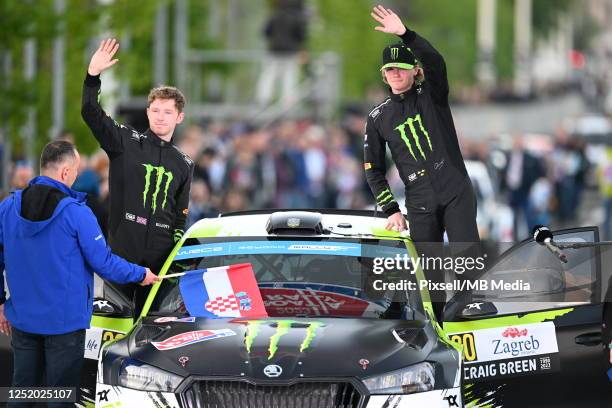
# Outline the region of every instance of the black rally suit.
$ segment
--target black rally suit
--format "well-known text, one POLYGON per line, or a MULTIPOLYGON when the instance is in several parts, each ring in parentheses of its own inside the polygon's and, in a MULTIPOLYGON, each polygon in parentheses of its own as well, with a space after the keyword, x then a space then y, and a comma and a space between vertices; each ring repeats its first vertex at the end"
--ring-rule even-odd
POLYGON ((176 239, 182 235, 188 211, 189 194, 194 165, 191 159, 183 153, 171 142, 165 142, 149 130, 141 134, 132 128, 119 124, 107 115, 98 103, 101 82, 99 76, 87 76, 84 83, 82 101, 82 116, 102 148, 108 154, 110 161, 110 177, 109 184, 110 192, 109 243, 114 253, 140 265, 147 266, 157 273, 172 249, 176 239))
POLYGON ((410 48, 422 65, 425 75, 425 81, 419 85, 415 83, 410 90, 402 94, 393 94, 371 111, 368 116, 364 141, 364 165, 367 181, 379 206, 389 216, 400 211, 385 177, 385 152, 387 144, 406 189, 406 204, 410 235, 415 242, 441 242, 445 229, 451 242, 479 242, 476 224, 476 204, 473 190, 462 157, 448 101, 449 90, 445 63, 442 56, 424 39, 409 29, 401 37, 405 45, 410 48))

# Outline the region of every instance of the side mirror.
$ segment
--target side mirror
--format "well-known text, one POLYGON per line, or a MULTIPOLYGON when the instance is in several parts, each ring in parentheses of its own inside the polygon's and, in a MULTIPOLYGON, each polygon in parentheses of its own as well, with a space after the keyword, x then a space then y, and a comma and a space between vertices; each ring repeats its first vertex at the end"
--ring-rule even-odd
POLYGON ((101 298, 95 298, 93 304, 93 314, 97 316, 112 317, 123 317, 125 314, 125 310, 119 306, 109 300, 101 298))
POLYGON ((486 301, 482 301, 478 302, 473 302, 468 304, 464 306, 458 314, 458 317, 465 319, 474 319, 488 316, 492 316, 498 313, 497 309, 493 303, 486 301))

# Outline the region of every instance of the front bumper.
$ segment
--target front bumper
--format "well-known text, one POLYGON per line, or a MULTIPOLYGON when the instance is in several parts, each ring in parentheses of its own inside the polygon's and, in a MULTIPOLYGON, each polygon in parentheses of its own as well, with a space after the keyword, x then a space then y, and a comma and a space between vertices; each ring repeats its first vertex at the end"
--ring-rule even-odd
MULTIPOLYGON (((161 407, 174 408, 180 408, 179 400, 180 394, 156 392, 140 391, 132 389, 98 383, 96 389, 96 408, 103 408, 119 407, 157 408, 161 407)), ((459 408, 463 406, 460 387, 405 395, 375 395, 368 398, 364 408, 375 408, 392 407, 396 408, 429 407, 459 408)))

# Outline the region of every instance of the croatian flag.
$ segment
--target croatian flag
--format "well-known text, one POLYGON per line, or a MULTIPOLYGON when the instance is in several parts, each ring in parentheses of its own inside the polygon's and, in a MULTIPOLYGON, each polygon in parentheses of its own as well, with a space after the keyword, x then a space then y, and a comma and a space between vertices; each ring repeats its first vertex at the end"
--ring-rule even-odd
POLYGON ((191 271, 180 278, 179 287, 187 310, 191 316, 212 318, 243 317, 253 318, 268 317, 251 264, 241 264, 191 271))

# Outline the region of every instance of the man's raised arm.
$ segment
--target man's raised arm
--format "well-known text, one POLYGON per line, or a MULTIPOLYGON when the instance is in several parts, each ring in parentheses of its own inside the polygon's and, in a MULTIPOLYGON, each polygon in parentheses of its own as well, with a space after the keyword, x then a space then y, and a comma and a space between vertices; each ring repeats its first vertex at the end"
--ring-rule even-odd
POLYGON ((113 58, 120 45, 113 39, 103 40, 91 59, 88 69, 87 75, 84 82, 82 98, 82 108, 81 113, 84 120, 103 149, 108 153, 117 153, 123 150, 122 140, 121 131, 129 131, 124 126, 120 125, 107 115, 99 104, 98 100, 101 86, 100 75, 103 71, 115 64, 118 60, 113 58))

